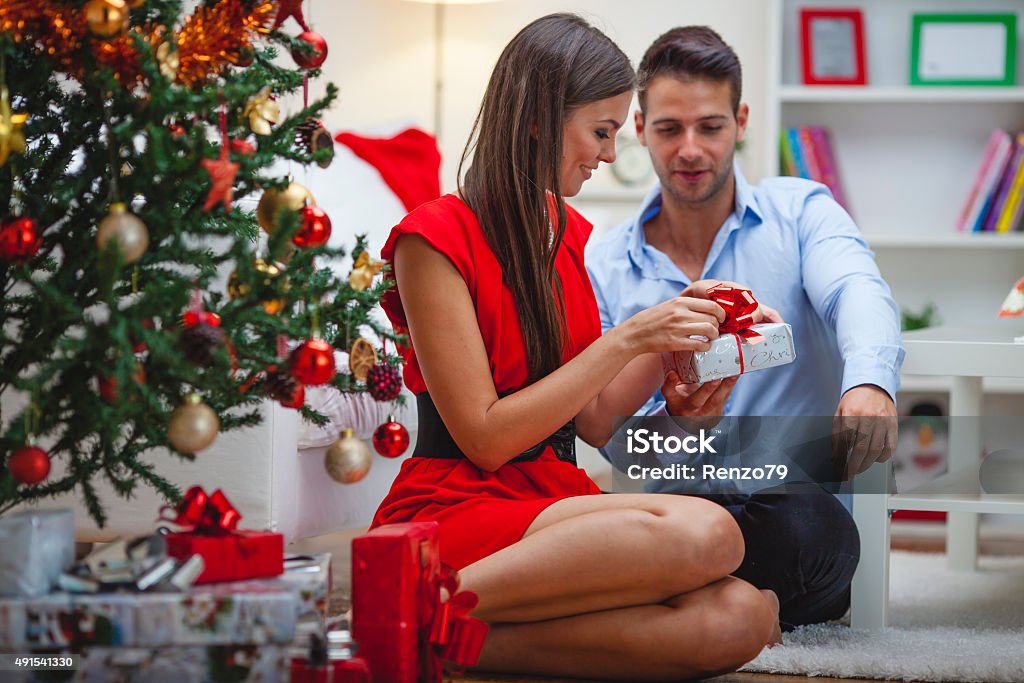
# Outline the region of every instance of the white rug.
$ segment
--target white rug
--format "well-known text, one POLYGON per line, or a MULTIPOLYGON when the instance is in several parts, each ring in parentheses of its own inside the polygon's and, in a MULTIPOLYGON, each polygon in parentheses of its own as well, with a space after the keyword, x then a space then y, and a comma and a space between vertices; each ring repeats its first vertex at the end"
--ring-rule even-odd
POLYGON ((979 572, 958 572, 946 568, 944 555, 892 552, 890 568, 890 629, 878 632, 861 631, 837 624, 802 627, 784 635, 784 644, 764 651, 744 671, 853 678, 867 678, 911 681, 1024 683, 1024 557, 981 558, 979 572))

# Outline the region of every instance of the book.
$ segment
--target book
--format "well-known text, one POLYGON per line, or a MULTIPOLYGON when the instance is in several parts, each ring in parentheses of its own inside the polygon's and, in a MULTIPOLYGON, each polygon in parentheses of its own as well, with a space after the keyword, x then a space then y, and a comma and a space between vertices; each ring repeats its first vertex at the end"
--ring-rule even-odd
POLYGON ((823 178, 820 161, 814 144, 811 138, 810 132, 807 127, 799 127, 797 130, 797 137, 799 141, 801 154, 807 171, 807 178, 817 182, 823 182, 823 178))
POLYGON ((990 135, 983 154, 981 163, 967 198, 956 223, 956 230, 961 231, 973 231, 978 224, 979 216, 985 207, 988 196, 992 191, 992 186, 998 179, 998 174, 1004 165, 1008 154, 1012 147, 1009 133, 1000 129, 995 129, 990 135))
POLYGON ((1008 232, 1015 229, 1022 230, 1021 217, 1024 212, 1024 161, 1018 167, 1007 196, 1006 202, 999 217, 996 227, 997 232, 1008 232))
POLYGON ((828 186, 833 196, 838 203, 849 211, 839 177, 834 155, 827 129, 817 126, 813 126, 808 128, 811 141, 816 151, 822 177, 821 182, 828 186))
POLYGON ((793 155, 787 130, 783 129, 780 133, 780 171, 782 175, 797 177, 799 175, 793 155))
POLYGON ((998 229, 999 219, 1003 215, 1007 199, 1021 163, 1024 159, 1024 133, 1018 133, 1011 156, 999 181, 991 209, 986 218, 984 230, 991 231, 1008 232, 1011 227, 1008 226, 1001 230, 998 229))
POLYGON ((793 157, 795 167, 797 171, 797 175, 802 178, 810 178, 807 169, 806 163, 802 156, 802 150, 800 145, 798 129, 794 128, 790 128, 786 130, 789 140, 789 147, 793 157))

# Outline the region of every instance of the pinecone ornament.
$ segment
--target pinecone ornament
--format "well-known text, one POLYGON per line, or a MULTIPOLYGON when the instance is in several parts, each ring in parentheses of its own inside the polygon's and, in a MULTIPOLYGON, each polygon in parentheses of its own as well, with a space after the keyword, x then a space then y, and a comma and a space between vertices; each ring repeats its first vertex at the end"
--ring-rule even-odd
POLYGON ((396 367, 380 363, 370 368, 366 378, 366 385, 369 392, 374 399, 382 402, 391 401, 397 398, 401 390, 402 382, 401 373, 396 367))
POLYGON ((185 358, 195 365, 203 367, 208 366, 212 360, 218 348, 224 341, 223 333, 219 328, 204 322, 183 328, 179 334, 179 345, 185 358))
POLYGON ((321 150, 328 150, 324 157, 316 162, 322 168, 327 168, 331 163, 334 157, 334 140, 321 121, 313 118, 309 118, 296 127, 296 135, 295 139, 298 149, 305 154, 312 154, 321 150))
POLYGON ((304 393, 303 387, 287 368, 282 369, 276 369, 268 372, 266 380, 266 387, 268 395, 274 399, 289 407, 297 400, 300 390, 304 393))

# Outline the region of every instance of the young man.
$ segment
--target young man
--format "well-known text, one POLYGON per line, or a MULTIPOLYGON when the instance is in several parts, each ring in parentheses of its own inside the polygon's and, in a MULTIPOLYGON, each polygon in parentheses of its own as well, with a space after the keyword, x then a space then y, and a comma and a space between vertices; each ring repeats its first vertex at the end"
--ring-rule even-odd
MULTIPOLYGON (((771 178, 753 187, 734 164, 734 153, 747 125, 748 106, 741 103, 741 68, 737 55, 708 27, 682 27, 660 36, 647 51, 639 67, 639 110, 635 120, 638 138, 647 148, 661 184, 648 194, 636 219, 605 236, 586 255, 605 331, 645 308, 679 295, 702 296, 710 285, 723 281, 739 281, 792 326, 797 359, 793 364, 696 386, 681 385, 675 372, 668 372, 662 391, 644 406, 642 414, 690 417, 821 416, 855 436, 835 479, 846 479, 889 457, 896 440, 895 398, 903 356, 898 310, 867 246, 850 217, 820 184, 793 178, 771 178)), ((782 620, 790 626, 839 618, 849 605, 849 585, 859 557, 859 537, 849 513, 833 495, 746 493, 713 497, 730 510, 741 526, 746 544, 746 559, 736 575, 779 594, 782 620)), ((622 440, 608 443, 604 454, 617 463, 622 462, 622 440)), ((827 445, 820 459, 834 468, 827 445)), ((666 491, 664 483, 653 482, 649 490, 666 491)), ((755 448, 770 442, 755 440, 755 448)))

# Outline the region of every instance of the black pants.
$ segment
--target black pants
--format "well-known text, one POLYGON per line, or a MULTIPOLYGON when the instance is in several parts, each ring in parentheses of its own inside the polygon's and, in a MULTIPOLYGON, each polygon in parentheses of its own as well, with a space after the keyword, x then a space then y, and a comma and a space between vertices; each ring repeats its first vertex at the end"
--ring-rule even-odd
POLYGON ((850 605, 850 586, 860 555, 859 537, 854 521, 843 505, 832 494, 822 493, 767 493, 748 495, 723 494, 702 496, 723 506, 731 513, 741 529, 746 548, 743 562, 734 575, 749 582, 758 588, 774 590, 780 601, 780 619, 784 630, 791 630, 794 626, 822 622, 841 617, 850 605))

